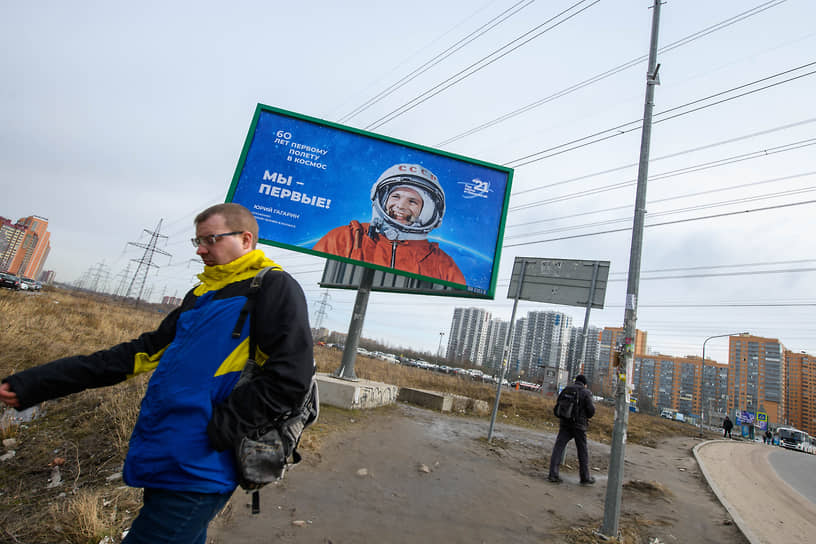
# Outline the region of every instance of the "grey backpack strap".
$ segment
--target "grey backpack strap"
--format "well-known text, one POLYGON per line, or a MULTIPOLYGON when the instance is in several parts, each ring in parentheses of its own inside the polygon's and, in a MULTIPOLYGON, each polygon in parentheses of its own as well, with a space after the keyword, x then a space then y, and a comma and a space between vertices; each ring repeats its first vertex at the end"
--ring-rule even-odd
POLYGON ((270 269, 277 269, 273 267, 267 267, 260 270, 253 278, 247 295, 247 299, 241 311, 232 334, 233 338, 239 338, 240 334, 247 317, 250 316, 250 329, 248 337, 249 341, 248 352, 248 359, 237 382, 233 389, 236 388, 250 380, 261 370, 255 359, 256 349, 257 344, 253 330, 253 324, 251 316, 253 315, 258 293, 262 285, 264 276, 270 269))
MULTIPOLYGON (((257 296, 257 294, 261 287, 264 277, 268 270, 276 268, 274 267, 266 267, 257 272, 257 274, 252 279, 246 301, 242 308, 232 333, 232 338, 239 338, 243 327, 247 317, 253 310, 257 296)), ((255 352, 250 351, 251 354, 255 352)))

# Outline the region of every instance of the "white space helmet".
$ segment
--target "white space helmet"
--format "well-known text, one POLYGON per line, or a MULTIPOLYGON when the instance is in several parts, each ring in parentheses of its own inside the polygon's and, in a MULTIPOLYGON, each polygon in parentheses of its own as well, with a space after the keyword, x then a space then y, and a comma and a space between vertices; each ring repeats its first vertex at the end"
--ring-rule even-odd
POLYGON ((421 165, 413 164, 396 164, 387 169, 371 187, 372 213, 372 225, 390 240, 424 239, 430 231, 436 228, 441 224, 445 209, 445 195, 436 175, 421 165), (385 209, 388 198, 395 188, 404 186, 414 189, 422 197, 423 205, 421 212, 414 222, 408 225, 399 222, 390 217, 385 209))

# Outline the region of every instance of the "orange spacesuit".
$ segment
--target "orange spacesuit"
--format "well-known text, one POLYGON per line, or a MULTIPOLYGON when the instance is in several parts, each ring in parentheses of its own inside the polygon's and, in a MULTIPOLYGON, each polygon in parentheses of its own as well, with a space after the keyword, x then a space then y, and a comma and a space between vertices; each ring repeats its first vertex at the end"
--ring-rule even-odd
POLYGON ((320 239, 314 247, 315 250, 353 259, 398 269, 404 271, 465 285, 466 281, 462 273, 451 257, 439 248, 438 244, 425 239, 411 240, 389 240, 383 235, 373 232, 369 234, 371 224, 352 221, 350 224, 333 229, 320 239))

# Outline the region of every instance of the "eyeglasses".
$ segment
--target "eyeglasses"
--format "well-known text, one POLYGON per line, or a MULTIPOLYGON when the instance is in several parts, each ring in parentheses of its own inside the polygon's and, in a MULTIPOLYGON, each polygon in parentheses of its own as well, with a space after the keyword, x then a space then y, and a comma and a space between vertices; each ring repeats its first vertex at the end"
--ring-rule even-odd
POLYGON ((191 239, 192 246, 197 249, 201 245, 207 247, 215 245, 219 238, 227 236, 236 235, 242 234, 245 231, 235 231, 231 232, 196 237, 191 239))

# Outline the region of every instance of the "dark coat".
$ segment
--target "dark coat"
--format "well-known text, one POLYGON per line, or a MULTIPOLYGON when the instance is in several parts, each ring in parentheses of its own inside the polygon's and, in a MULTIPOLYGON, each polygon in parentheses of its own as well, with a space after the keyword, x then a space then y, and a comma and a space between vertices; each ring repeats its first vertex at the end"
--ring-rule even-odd
POLYGON ((731 418, 726 417, 724 420, 722 425, 723 429, 727 431, 732 429, 733 427, 733 422, 729 419, 731 418))
MULTIPOLYGON (((577 382, 565 387, 559 395, 559 397, 569 390, 578 390, 578 412, 575 421, 559 418, 561 427, 567 427, 586 431, 588 428, 589 420, 595 415, 595 407, 593 401, 593 397, 592 393, 586 386, 579 382, 577 382)), ((555 405, 552 410, 555 416, 555 405)))

